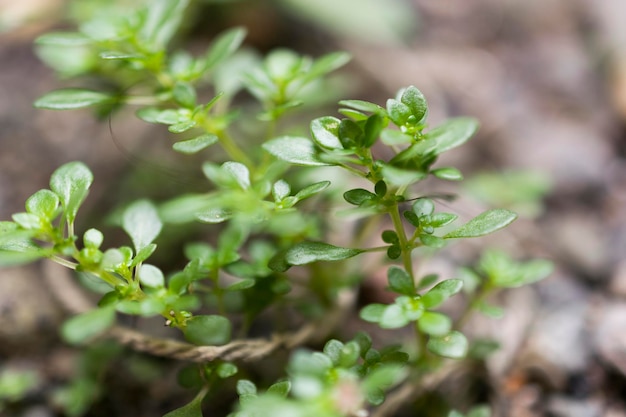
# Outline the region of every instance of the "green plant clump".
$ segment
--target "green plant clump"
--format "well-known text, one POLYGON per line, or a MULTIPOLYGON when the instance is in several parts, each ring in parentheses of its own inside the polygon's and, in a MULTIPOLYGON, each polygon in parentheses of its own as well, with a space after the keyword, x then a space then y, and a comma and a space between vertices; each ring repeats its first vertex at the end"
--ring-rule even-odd
MULTIPOLYGON (((464 178, 457 168, 437 165, 438 156, 467 142, 478 129, 478 121, 463 116, 432 127, 427 124, 428 103, 416 86, 404 87, 383 106, 362 100, 340 100, 339 115, 314 118, 307 127, 298 126, 295 111, 325 95, 329 74, 346 64, 350 57, 340 51, 314 59, 280 48, 261 58, 241 47, 247 31, 240 27, 219 34, 204 53, 194 55, 171 47, 189 8, 188 1, 154 0, 147 7, 115 14, 108 10, 80 24, 78 31, 48 33, 37 40, 39 55, 65 77, 75 77, 99 89, 68 88, 53 91, 36 100, 36 108, 62 110, 92 107, 101 115, 132 110, 145 122, 165 125, 174 138, 173 151, 185 154, 202 154, 207 160, 200 167, 207 180, 205 193, 186 192, 166 201, 137 200, 126 204, 118 223, 129 237, 129 245, 104 247, 105 235, 95 227, 77 231, 76 218, 95 178, 83 162, 68 162, 52 173, 49 188, 36 191, 11 221, 0 222, 0 265, 9 266, 46 258, 98 281, 106 288, 96 307, 67 319, 60 332, 67 343, 81 345, 108 337, 137 350, 189 362, 179 375, 180 383, 198 393, 190 402, 166 416, 202 416, 202 403, 223 386, 232 386, 239 396, 230 416, 378 416, 389 398, 411 388, 415 392, 449 363, 445 358, 464 360, 473 345, 460 330, 469 312, 478 311, 497 317, 503 312, 485 300, 497 290, 533 283, 549 274, 550 263, 540 260, 518 263, 499 251, 488 251, 475 269, 464 268, 457 277, 421 276, 415 263, 420 257, 460 239, 479 237, 502 229, 516 219, 515 212, 493 208, 459 224, 457 214, 439 209, 434 199, 420 196, 420 182, 430 177, 457 182, 464 178), (396 295, 394 302, 369 304, 360 309, 360 319, 386 329, 411 328, 410 333, 398 333, 399 344, 377 345, 367 333, 357 333, 351 341, 329 338, 354 307, 354 294, 369 275, 363 257, 387 268, 388 290, 396 295), (206 239, 188 240, 180 252, 179 268, 159 264, 157 242, 162 231, 193 222, 204 225, 206 239), (115 325, 119 315, 163 318, 161 323, 180 332, 185 341, 156 339, 115 325), (282 348, 291 353, 281 378, 273 383, 254 379, 245 369, 282 348), (274 323, 265 338, 249 338, 250 328, 269 312, 284 320, 274 323), (440 306, 452 297, 464 308, 459 316, 442 312, 440 306), (238 105, 243 90, 258 103, 256 110, 238 105), (306 349, 315 340, 324 340, 322 351, 306 349), (332 232, 349 230, 358 218, 354 234, 332 232), (343 208, 337 217, 328 207, 343 208)), ((482 406, 469 411, 468 416, 489 416, 488 408, 482 406)), ((82 404, 74 415, 84 413, 89 404, 82 404)), ((449 417, 464 415, 450 408, 449 417)))

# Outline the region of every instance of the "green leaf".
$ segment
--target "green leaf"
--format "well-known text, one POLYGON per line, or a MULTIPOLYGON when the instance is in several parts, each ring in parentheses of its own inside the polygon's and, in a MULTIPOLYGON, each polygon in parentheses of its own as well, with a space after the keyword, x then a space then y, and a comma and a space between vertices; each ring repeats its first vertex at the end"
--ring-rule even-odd
POLYGON ((432 336, 443 336, 449 333, 451 329, 452 325, 452 320, 447 316, 443 314, 435 312, 430 312, 428 311, 423 313, 418 322, 418 326, 419 330, 423 332, 432 336))
POLYGON ((144 56, 137 54, 117 51, 104 51, 99 54, 99 57, 105 60, 111 60, 134 59, 140 59, 144 56))
POLYGON ((21 227, 28 230, 40 230, 42 227, 42 223, 40 217, 34 214, 21 212, 23 213, 16 213, 12 215, 12 220, 16 223, 21 227))
POLYGON ((205 58, 203 71, 211 69, 222 62, 236 51, 243 41, 246 35, 246 29, 239 27, 228 30, 220 34, 212 43, 205 58))
POLYGON ((291 382, 287 380, 279 382, 278 382, 268 387, 267 392, 273 394, 283 397, 287 397, 291 389, 291 382))
POLYGON ((435 337, 431 337, 427 344, 427 349, 433 353, 441 356, 453 359, 461 359, 466 356, 468 348, 468 342, 465 336, 461 333, 457 331, 453 331, 445 336, 435 337))
POLYGON ((38 191, 28 198, 25 204, 26 211, 48 220, 52 220, 56 213, 60 202, 58 196, 50 190, 43 189, 38 191))
POLYGON ((364 189, 354 189, 346 191, 343 195, 344 199, 349 203, 358 206, 360 206, 366 203, 378 200, 378 196, 371 192, 364 189))
POLYGON ((344 106, 354 109, 362 111, 369 112, 383 116, 386 116, 387 114, 386 110, 382 107, 376 104, 369 102, 361 100, 342 100, 337 104, 344 106))
POLYGON ((387 112, 391 120, 398 126, 403 126, 407 123, 408 119, 411 115, 411 109, 405 104, 397 100, 393 99, 388 99, 386 105, 387 103, 387 112))
POLYGON ((393 166, 388 164, 380 163, 382 174, 386 183, 398 187, 405 187, 424 179, 427 175, 423 172, 399 168, 393 166))
POLYGON ((218 142, 218 136, 211 134, 205 134, 192 139, 181 141, 174 143, 172 147, 175 151, 186 154, 194 154, 218 142))
POLYGON ((181 118, 179 114, 176 110, 170 109, 161 110, 157 108, 151 107, 147 107, 141 109, 136 112, 137 117, 149 123, 157 123, 169 125, 175 125, 182 121, 186 121, 181 118))
POLYGON ((140 200, 129 206, 124 212, 122 222, 123 228, 130 237, 137 253, 152 243, 155 238, 159 235, 162 227, 162 223, 155 207, 152 203, 146 200, 140 200))
POLYGON ((455 214, 449 213, 435 213, 432 214, 428 223, 431 226, 435 228, 439 228, 447 225, 451 223, 459 217, 455 214))
POLYGON ((440 248, 444 247, 446 243, 445 240, 440 237, 424 233, 420 233, 419 236, 420 241, 426 246, 436 248, 440 248))
POLYGON ((195 89, 191 84, 183 81, 178 81, 174 86, 172 93, 174 100, 180 105, 187 108, 193 109, 196 105, 197 97, 195 89))
POLYGON ((391 266, 388 271, 388 278, 389 288, 393 291, 397 293, 409 296, 415 296, 415 285, 413 280, 409 274, 403 269, 395 266, 391 266))
POLYGON ((491 411, 489 406, 485 405, 480 405, 482 406, 478 406, 474 407, 468 412, 467 417, 490 417, 491 415, 491 411))
POLYGON ((348 53, 340 51, 341 52, 335 52, 329 53, 315 60, 307 72, 304 78, 307 81, 321 77, 347 64, 350 60, 350 56, 348 53))
POLYGON ((72 344, 78 344, 89 340, 103 333, 111 327, 115 321, 115 311, 113 307, 106 307, 92 310, 73 317, 66 321, 61 328, 61 333, 65 341, 72 344))
POLYGON ((387 250, 387 256, 391 259, 397 259, 401 256, 402 252, 401 247, 397 244, 392 244, 387 250))
POLYGON ((87 166, 80 162, 71 162, 63 165, 53 172, 50 181, 50 187, 58 196, 64 211, 65 216, 69 224, 73 223, 78 210, 88 193, 88 189, 93 181, 93 175, 87 166))
POLYGON ((231 337, 231 324, 229 320, 223 316, 213 315, 199 315, 191 318, 186 322, 186 327, 183 329, 186 340, 197 345, 223 345, 229 342, 231 337))
POLYGON ((88 45, 93 42, 90 38, 78 32, 51 32, 43 35, 35 39, 35 44, 40 45, 49 45, 65 47, 80 46, 88 45))
POLYGON ((379 324, 381 328, 398 328, 406 326, 411 320, 407 316, 401 306, 397 304, 392 304, 387 306, 386 306, 380 318, 379 324))
POLYGON ((229 174, 234 178, 237 183, 243 190, 247 190, 250 186, 250 173, 247 167, 241 163, 229 161, 221 165, 222 170, 229 174))
POLYGON ((415 118, 415 123, 417 124, 422 122, 426 117, 428 108, 427 105, 426 100, 422 92, 415 87, 411 86, 406 88, 402 94, 400 101, 408 107, 411 113, 415 118))
POLYGON ((464 117, 460 118, 455 118, 447 121, 441 125, 433 129, 424 135, 425 139, 434 141, 435 143, 434 153, 438 155, 453 148, 460 146, 472 137, 478 129, 479 125, 475 119, 464 117))
POLYGON ((290 195, 291 190, 290 186, 287 182, 283 180, 279 180, 273 184, 272 189, 272 194, 274 201, 279 202, 286 198, 286 197, 290 195))
POLYGON ((436 177, 445 180, 454 181, 459 181, 463 180, 463 176, 461 172, 457 169, 452 167, 445 167, 441 168, 435 169, 430 172, 436 177))
POLYGON ((168 127, 168 131, 172 133, 182 133, 189 130, 195 126, 196 126, 196 122, 192 120, 186 120, 188 121, 184 121, 177 123, 173 124, 168 127))
POLYGON ((380 198, 384 198, 386 196, 387 192, 387 187, 386 183, 382 180, 380 180, 376 182, 375 187, 375 192, 380 198))
POLYGON ((324 190, 330 186, 331 182, 329 181, 322 181, 310 185, 300 190, 295 196, 298 200, 302 200, 310 197, 324 190))
POLYGON ((408 374, 406 367, 398 364, 384 364, 373 369, 364 379, 361 385, 361 388, 369 399, 371 393, 379 390, 382 391, 387 389, 403 380, 408 374))
POLYGON ((526 262, 517 262, 512 259, 504 252, 497 250, 488 250, 483 253, 479 265, 481 270, 485 272, 490 282, 497 287, 512 288, 533 283, 546 277, 552 272, 553 268, 552 263, 546 260, 539 259, 526 262))
POLYGON ((382 239, 385 243, 396 244, 399 242, 399 238, 396 232, 392 230, 384 230, 381 235, 382 239))
POLYGON ((413 212, 419 217, 430 215, 434 212, 435 207, 434 203, 431 199, 425 198, 419 198, 413 203, 412 208, 413 212))
POLYGON ((269 266, 273 271, 284 272, 292 266, 303 265, 319 261, 334 261, 346 259, 357 255, 365 251, 358 249, 354 249, 338 247, 322 242, 301 242, 297 244, 273 257, 270 261, 269 266))
POLYGON ((114 98, 107 94, 100 92, 84 89, 70 88, 53 91, 44 95, 35 101, 34 106, 41 109, 60 110, 77 109, 111 102, 114 98))
POLYGON ((343 148, 348 149, 353 149, 361 146, 363 139, 363 131, 361 126, 355 122, 349 119, 343 119, 340 123, 338 132, 338 136, 343 148))
POLYGON ((320 26, 325 32, 333 35, 340 39, 354 39, 383 47, 395 44, 400 45, 406 40, 416 25, 415 13, 410 3, 400 2, 382 2, 378 0, 343 0, 339 1, 327 0, 319 0, 312 2, 297 0, 280 0, 279 4, 298 16, 302 21, 310 22, 311 26, 320 26))
POLYGON ((178 29, 188 4, 188 0, 152 0, 149 7, 146 8, 145 18, 143 20, 143 24, 138 34, 143 41, 144 46, 155 52, 163 50, 178 29))
POLYGON ((413 142, 413 137, 410 135, 403 132, 399 130, 387 129, 383 129, 381 133, 381 141, 385 144, 389 146, 395 146, 409 144, 413 142))
POLYGON ((331 150, 336 149, 343 149, 342 143, 339 139, 339 128, 341 121, 334 117, 327 116, 325 117, 317 118, 311 122, 310 128, 313 139, 320 147, 331 150))
POLYGON ((221 223, 232 218, 232 212, 221 208, 211 208, 195 214, 196 219, 200 221, 205 223, 214 224, 221 223))
POLYGON ((345 346, 343 343, 335 339, 331 339, 325 343, 323 350, 323 353, 329 357, 332 361, 334 365, 338 365, 341 353, 341 349, 345 346))
POLYGON ((453 238, 466 238, 482 236, 496 231, 512 223, 517 217, 515 213, 509 210, 503 209, 492 209, 481 214, 471 220, 459 228, 445 235, 444 238, 448 239, 453 238))
POLYGON ((459 279, 448 279, 450 280, 445 280, 439 283, 425 294, 421 299, 424 304, 425 308, 430 309, 438 307, 439 305, 452 296, 460 292, 463 287, 463 281, 459 279))
POLYGON ((34 244, 31 239, 35 233, 31 231, 19 230, 17 224, 12 222, 0 222, 0 266, 3 267, 18 265, 30 262, 42 257, 46 256, 47 252, 34 244))
POLYGON ((321 160, 318 155, 313 142, 306 138, 291 136, 283 136, 271 140, 262 145, 265 150, 279 159, 293 164, 307 166, 323 166, 332 165, 321 160))
POLYGON ((94 228, 91 228, 86 231, 83 236, 83 242, 86 248, 92 248, 97 248, 96 249, 100 247, 104 239, 103 233, 94 228))
POLYGON ((202 402, 207 392, 203 390, 189 403, 180 408, 174 410, 167 413, 162 417, 203 417, 202 410, 202 402))
POLYGON ((152 243, 139 250, 135 256, 132 260, 130 266, 133 267, 143 262, 147 259, 153 254, 157 247, 157 245, 153 243, 152 243))
POLYGON ((41 258, 45 257, 45 254, 37 251, 27 252, 7 251, 0 249, 0 267, 8 267, 21 265, 29 263, 41 258))
MULTIPOLYGON (((433 284, 438 280, 438 275, 436 274, 430 274, 426 275, 420 279, 417 285, 416 290, 420 291, 426 288, 427 288, 433 284)), ((422 300, 423 302, 423 297, 422 300)))
POLYGON ((387 124, 387 120, 383 117, 379 115, 375 114, 368 118, 364 126, 364 134, 362 142, 362 146, 368 148, 372 147, 380 135, 382 130, 387 124))
POLYGON ((338 365, 342 367, 347 368, 354 366, 357 362, 360 356, 360 345, 355 341, 350 341, 344 345, 339 353, 340 355, 338 365))
POLYGON ((256 283, 255 279, 247 278, 242 280, 241 280, 229 285, 224 289, 227 291, 239 291, 253 287, 256 283))
POLYGON ((382 304, 370 304, 361 309, 360 314, 360 318, 368 322, 377 323, 379 322, 387 306, 388 305, 382 304))
POLYGON ((155 288, 159 288, 164 286, 164 277, 163 273, 160 269, 155 266, 148 264, 144 264, 140 266, 139 275, 139 280, 142 284, 146 286, 155 288))
POLYGON ((232 363, 226 362, 219 364, 216 369, 216 373, 220 378, 225 379, 230 377, 234 375, 238 372, 238 369, 236 365, 232 363))
POLYGON ((237 394, 241 396, 244 395, 256 395, 257 393, 257 388, 255 384, 251 381, 243 379, 237 382, 236 388, 237 394))

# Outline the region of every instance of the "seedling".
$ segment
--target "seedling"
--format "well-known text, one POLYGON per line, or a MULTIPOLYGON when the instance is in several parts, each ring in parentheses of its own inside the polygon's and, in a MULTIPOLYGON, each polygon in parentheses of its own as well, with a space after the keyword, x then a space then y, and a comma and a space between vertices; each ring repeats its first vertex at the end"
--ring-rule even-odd
MULTIPOLYGON (((94 228, 77 230, 76 221, 95 177, 83 162, 68 162, 52 173, 49 188, 36 191, 26 202, 25 211, 0 224, 0 265, 22 264, 45 258, 101 282, 107 289, 94 309, 68 319, 60 330, 66 342, 81 346, 99 338, 112 338, 141 351, 194 362, 181 372, 180 382, 197 393, 189 403, 166 416, 201 416, 203 399, 226 379, 235 378, 239 403, 232 406, 232 417, 282 414, 292 416, 361 416, 385 403, 386 392, 399 384, 419 386, 428 373, 436 373, 444 363, 442 358, 464 359, 471 344, 458 326, 472 310, 499 316, 499 308, 487 304, 486 296, 496 290, 533 283, 549 274, 551 266, 545 260, 519 264, 501 252, 487 252, 476 269, 465 269, 455 277, 419 276, 416 264, 424 247, 435 251, 459 239, 479 237, 500 230, 517 219, 512 210, 493 208, 463 222, 449 209, 442 210, 434 199, 424 197, 420 182, 432 176, 443 181, 462 181, 463 175, 457 168, 437 165, 439 155, 465 144, 478 130, 478 121, 465 117, 451 119, 435 127, 428 124, 428 102, 416 86, 404 87, 383 106, 362 100, 340 100, 338 114, 316 118, 307 126, 282 132, 293 111, 306 105, 310 96, 322 93, 329 74, 343 66, 350 59, 344 52, 331 53, 315 59, 286 50, 275 50, 259 61, 240 50, 246 31, 238 27, 220 34, 204 53, 197 55, 169 49, 187 10, 187 1, 157 0, 132 13, 100 15, 80 25, 79 31, 46 34, 38 39, 39 54, 61 74, 74 77, 87 75, 104 89, 71 88, 53 91, 36 100, 36 108, 61 111, 93 106, 98 115, 132 111, 145 122, 165 125, 175 139, 172 150, 185 154, 203 154, 207 160, 199 168, 207 179, 205 192, 193 194, 181 189, 181 195, 166 201, 137 200, 126 205, 118 223, 128 236, 128 244, 108 248, 103 232, 94 228), (391 304, 371 303, 360 310, 360 317, 385 329, 412 327, 414 337, 399 345, 374 347, 371 337, 361 332, 351 341, 327 339, 341 316, 354 311, 353 295, 369 274, 360 260, 368 255, 387 267, 388 290, 398 295, 391 304), (178 254, 185 266, 178 269, 158 264, 158 236, 174 223, 208 223, 216 239, 189 240, 178 254), (293 351, 282 378, 265 388, 244 377, 237 364, 257 361, 283 347, 293 351), (118 315, 161 317, 164 325, 179 330, 181 340, 157 340, 116 326, 118 315), (248 339, 248 330, 266 310, 296 316, 307 325, 290 331, 277 322, 266 339, 248 339), (338 227, 349 229, 351 215, 367 225, 363 230, 380 237, 380 245, 366 246, 373 236, 356 232, 354 237, 337 242, 326 232, 338 227), (234 96, 244 90, 259 103, 257 114, 239 108, 234 96), (448 302, 465 303, 465 316, 451 317, 438 308, 448 302), (304 349, 314 336, 327 338, 322 353, 304 349), (249 136, 244 126, 266 124, 249 136), (341 207, 344 216, 339 217, 323 207, 341 207), (360 184, 340 190, 336 184, 360 184), (456 296, 464 291, 469 301, 456 296)), ((469 412, 468 416, 489 415, 483 406, 469 412)))

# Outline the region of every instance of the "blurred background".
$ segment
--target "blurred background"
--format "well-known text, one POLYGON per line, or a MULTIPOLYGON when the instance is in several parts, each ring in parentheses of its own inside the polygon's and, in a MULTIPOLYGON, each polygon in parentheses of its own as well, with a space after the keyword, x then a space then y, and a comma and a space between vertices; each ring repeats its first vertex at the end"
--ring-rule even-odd
MULTIPOLYGON (((506 316, 498 321, 476 321, 471 331, 496 338, 503 348, 487 362, 484 381, 491 401, 499 404, 496 416, 626 417, 626 24, 626 3, 622 0, 314 0, 204 0, 188 30, 186 43, 203 49, 220 30, 239 24, 248 28, 247 45, 265 52, 282 45, 313 56, 336 50, 347 50, 354 59, 338 76, 337 98, 363 99, 382 104, 401 87, 415 84, 429 100, 431 124, 452 116, 469 115, 481 120, 481 130, 470 143, 446 156, 448 162, 460 167, 468 181, 465 190, 437 188, 428 191, 468 193, 474 200, 455 202, 452 209, 473 212, 477 205, 508 207, 520 213, 520 219, 497 242, 521 259, 540 256, 555 261, 555 273, 537 286, 504 294, 500 302, 506 306, 506 316)), ((103 1, 0 0, 0 219, 8 219, 36 189, 46 187, 53 169, 71 160, 84 160, 94 171, 96 182, 87 204, 95 214, 120 203, 115 198, 130 200, 134 193, 174 191, 180 185, 132 158, 134 149, 151 143, 147 158, 167 167, 185 161, 153 143, 160 132, 127 116, 97 121, 89 111, 55 112, 32 109, 32 101, 47 91, 72 84, 61 80, 36 57, 32 42, 42 32, 72 28, 71 18, 103 5, 103 1)), ((56 328, 65 315, 41 279, 43 265, 0 270, 0 404, 4 388, 32 384, 18 415, 43 417, 61 415, 62 406, 51 407, 50 393, 78 372, 76 352, 60 344, 56 328), (8 369, 26 371, 27 380, 5 376, 8 369)), ((155 414, 169 406, 165 388, 157 386, 149 395, 165 399, 153 405, 155 414)), ((470 244, 468 249, 455 248, 453 258, 471 261, 476 252, 470 244)), ((134 415, 108 404, 99 415, 134 415)), ((320 114, 334 114, 337 105, 331 103, 320 114)), ((120 402, 134 391, 112 394, 120 402)), ((369 282, 374 294, 385 285, 369 282)), ((149 358, 132 365, 149 368, 149 358)), ((431 268, 447 268, 434 262, 431 268)))

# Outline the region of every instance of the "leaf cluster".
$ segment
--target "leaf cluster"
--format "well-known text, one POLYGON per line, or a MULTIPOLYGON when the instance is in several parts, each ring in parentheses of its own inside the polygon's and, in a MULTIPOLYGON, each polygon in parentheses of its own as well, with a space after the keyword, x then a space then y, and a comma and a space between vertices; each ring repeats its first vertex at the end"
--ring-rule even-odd
MULTIPOLYGON (((494 291, 533 283, 549 275, 551 266, 547 261, 516 262, 500 251, 487 251, 474 269, 462 269, 456 279, 427 275, 416 280, 415 258, 419 247, 439 249, 452 240, 479 237, 503 229, 518 217, 508 209, 489 209, 456 227, 457 214, 438 211, 434 198, 424 197, 419 184, 428 177, 446 181, 461 181, 464 175, 455 167, 437 165, 440 155, 467 142, 479 128, 476 119, 457 117, 431 128, 428 123, 428 104, 422 92, 412 85, 402 89, 383 106, 362 100, 341 100, 338 114, 316 118, 299 135, 283 129, 279 123, 325 85, 328 75, 348 62, 346 53, 331 53, 315 59, 284 49, 272 51, 262 60, 242 47, 246 30, 237 27, 218 35, 204 53, 197 55, 171 48, 189 10, 189 1, 156 0, 145 6, 121 13, 105 13, 81 24, 76 32, 47 33, 37 40, 40 55, 63 75, 96 81, 97 88, 58 89, 36 100, 36 107, 58 111, 94 106, 101 114, 137 105, 136 115, 145 122, 164 125, 175 138, 174 152, 208 155, 200 168, 207 180, 205 193, 189 194, 183 189, 178 197, 158 203, 144 199, 124 204, 118 223, 128 236, 129 244, 106 248, 104 232, 93 228, 77 234, 74 224, 94 178, 89 168, 80 162, 69 162, 52 173, 49 189, 39 190, 27 199, 24 212, 14 214, 11 221, 0 222, 0 266, 15 265, 46 258, 79 272, 103 288, 97 308, 66 320, 60 332, 69 344, 89 343, 116 325, 118 314, 161 318, 164 325, 177 329, 188 343, 201 346, 227 345, 236 334, 244 338, 264 310, 271 309, 280 316, 299 314, 304 321, 331 313, 340 291, 368 277, 359 259, 369 253, 387 266, 388 289, 397 295, 391 304, 370 304, 360 310, 360 318, 388 330, 412 326, 416 341, 374 349, 368 335, 360 334, 350 341, 328 340, 322 352, 294 349, 284 377, 261 392, 253 380, 239 378, 236 389, 241 402, 232 417, 260 415, 319 416, 355 415, 383 403, 386 391, 397 384, 418 382, 427 370, 437 370, 442 358, 464 359, 474 348, 460 330, 465 316, 475 309, 497 317, 502 311, 484 301, 494 291), (164 230, 181 223, 193 223, 210 231, 205 237, 190 239, 180 248, 180 263, 175 267, 160 265, 156 257, 164 230), (340 247, 328 231, 337 227, 338 220, 326 214, 329 207, 341 207, 343 214, 363 218, 380 233, 382 246, 366 247, 367 236, 344 240, 340 247), (462 317, 454 317, 438 310, 443 303, 463 292, 468 300, 462 317), (233 99, 243 89, 257 104, 253 116, 233 99), (341 188, 345 174, 354 177, 364 185, 341 188), (242 126, 256 131, 253 138, 244 135, 242 126), (210 146, 223 152, 207 152, 210 146)), ((218 360, 184 368, 179 375, 180 385, 198 390, 193 400, 167 417, 202 416, 202 403, 212 389, 226 379, 241 376, 237 364, 218 360)), ((85 384, 66 389, 65 400, 82 394, 87 399, 98 395, 97 384, 86 373, 85 384)), ((468 416, 486 416, 484 409, 475 409, 468 416)), ((462 415, 452 410, 450 417, 462 415)))

